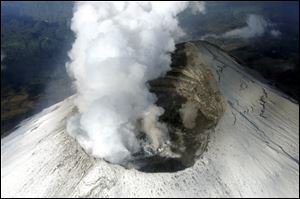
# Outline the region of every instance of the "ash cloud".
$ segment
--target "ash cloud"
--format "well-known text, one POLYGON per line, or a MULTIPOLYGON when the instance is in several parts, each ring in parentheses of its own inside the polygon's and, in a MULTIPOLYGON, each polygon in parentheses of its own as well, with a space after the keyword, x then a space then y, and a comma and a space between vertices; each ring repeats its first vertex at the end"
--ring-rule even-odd
POLYGON ((190 6, 194 12, 204 12, 204 3, 189 5, 189 2, 76 2, 71 28, 76 33, 76 39, 69 54, 70 60, 66 67, 73 80, 77 91, 76 98, 74 102, 78 109, 78 113, 70 118, 67 125, 67 130, 81 145, 85 150, 94 156, 115 163, 119 163, 131 157, 132 154, 140 150, 140 144, 136 136, 140 131, 144 131, 148 137, 154 149, 157 149, 168 136, 166 126, 158 121, 159 116, 163 113, 163 108, 155 106, 156 96, 149 92, 147 82, 165 74, 170 68, 170 54, 175 48, 174 40, 184 34, 180 28, 176 17, 180 12, 190 6), (138 121, 142 121, 142 125, 137 125, 138 121))

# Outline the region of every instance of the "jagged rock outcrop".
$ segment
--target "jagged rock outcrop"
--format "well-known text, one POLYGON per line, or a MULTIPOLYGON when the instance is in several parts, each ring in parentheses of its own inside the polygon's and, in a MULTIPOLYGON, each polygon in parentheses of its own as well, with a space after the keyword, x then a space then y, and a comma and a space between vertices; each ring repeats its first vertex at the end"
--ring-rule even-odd
POLYGON ((209 138, 209 134, 211 133, 224 112, 224 101, 212 72, 208 66, 207 60, 197 55, 197 47, 189 43, 183 43, 176 46, 176 50, 172 55, 172 61, 171 70, 163 77, 154 80, 150 82, 150 90, 157 95, 157 104, 164 108, 165 112, 160 119, 165 123, 168 124, 169 134, 171 142, 171 148, 172 152, 180 156, 177 158, 163 158, 157 157, 144 162, 145 166, 139 169, 143 171, 159 172, 164 171, 177 171, 192 166, 197 158, 201 157, 207 146, 209 138))
MULTIPOLYGON (((65 132, 66 118, 71 114, 74 108, 71 97, 45 110, 20 124, 19 128, 13 133, 1 140, 1 197, 299 197, 299 106, 288 99, 279 92, 262 83, 248 73, 231 57, 217 47, 201 41, 183 43, 188 63, 193 58, 199 67, 205 65, 213 74, 216 84, 208 87, 204 86, 200 90, 201 96, 198 101, 193 94, 196 87, 189 86, 185 96, 191 103, 180 108, 191 110, 197 109, 202 116, 211 122, 203 122, 203 124, 211 124, 209 134, 209 141, 206 149, 191 167, 177 172, 147 173, 110 164, 102 160, 91 157, 84 152, 76 142, 65 132), (219 91, 215 96, 206 92, 219 91)), ((189 118, 196 114, 192 111, 188 118, 182 112, 180 116, 182 126, 187 129, 193 128, 200 121, 192 122, 189 118)), ((190 85, 198 85, 192 80, 188 79, 190 85)), ((180 79, 178 85, 183 85, 185 81, 180 79)), ((194 70, 190 73, 198 74, 194 70)))

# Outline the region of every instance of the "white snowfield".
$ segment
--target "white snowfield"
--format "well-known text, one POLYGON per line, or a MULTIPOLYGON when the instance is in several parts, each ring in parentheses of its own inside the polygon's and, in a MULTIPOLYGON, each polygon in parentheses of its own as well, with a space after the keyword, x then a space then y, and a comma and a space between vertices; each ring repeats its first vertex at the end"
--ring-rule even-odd
POLYGON ((193 167, 174 173, 144 173, 134 169, 129 170, 117 165, 113 165, 87 155, 80 147, 65 131, 66 119, 73 112, 73 96, 44 110, 40 113, 21 123, 19 128, 9 135, 1 140, 1 197, 299 197, 299 106, 268 86, 260 82, 248 74, 241 66, 225 53, 214 46, 203 42, 191 42, 200 57, 212 57, 211 67, 225 100, 226 109, 224 115, 211 135, 208 149, 193 167))

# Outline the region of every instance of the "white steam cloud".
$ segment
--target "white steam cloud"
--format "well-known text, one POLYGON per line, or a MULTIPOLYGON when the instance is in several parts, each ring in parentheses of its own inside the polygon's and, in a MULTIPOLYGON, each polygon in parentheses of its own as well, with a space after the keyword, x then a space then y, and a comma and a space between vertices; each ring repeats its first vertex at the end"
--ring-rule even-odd
POLYGON ((205 14, 205 2, 203 1, 191 1, 189 5, 190 8, 192 13, 196 15, 196 14, 201 13, 205 14))
POLYGON ((228 38, 232 37, 235 38, 242 38, 246 39, 258 36, 260 36, 264 34, 268 26, 270 26, 270 22, 269 24, 263 17, 256 15, 250 14, 252 15, 249 15, 246 22, 247 24, 247 26, 229 31, 223 34, 223 37, 228 38))
POLYGON ((274 37, 279 37, 281 34, 282 33, 278 30, 274 30, 276 29, 272 30, 271 29, 270 34, 274 37))
MULTIPOLYGON (((77 91, 77 97, 75 101, 79 113, 68 120, 67 131, 74 136, 85 150, 93 155, 107 160, 114 163, 120 163, 140 149, 140 144, 136 137, 138 131, 143 130, 147 135, 155 150, 168 138, 166 125, 158 122, 158 117, 163 113, 163 109, 154 105, 156 98, 148 89, 147 82, 165 74, 170 68, 170 52, 174 51, 175 46, 174 39, 182 35, 183 31, 179 28, 176 16, 189 6, 189 2, 77 2, 75 9, 71 27, 77 36, 69 55, 71 60, 67 65, 68 72, 74 78, 77 91)), ((197 7, 198 12, 204 12, 204 4, 200 3, 197 7)), ((197 12, 194 4, 193 12, 197 12)))
MULTIPOLYGON (((220 35, 212 34, 208 34, 203 36, 201 39, 204 39, 209 37, 218 38, 237 38, 248 39, 264 35, 268 30, 269 32, 269 28, 274 26, 274 24, 269 22, 263 17, 258 15, 252 14, 248 15, 246 22, 247 24, 248 25, 243 27, 234 29, 224 33, 220 35)), ((280 31, 274 29, 270 31, 270 34, 275 37, 277 37, 280 35, 280 31)))

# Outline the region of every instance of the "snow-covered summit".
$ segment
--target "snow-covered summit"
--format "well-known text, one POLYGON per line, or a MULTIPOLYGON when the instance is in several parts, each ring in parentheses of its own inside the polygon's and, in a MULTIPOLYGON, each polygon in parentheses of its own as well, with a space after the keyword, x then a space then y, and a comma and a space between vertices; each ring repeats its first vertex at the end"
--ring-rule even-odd
POLYGON ((1 197, 299 197, 299 106, 288 99, 278 92, 249 75, 234 59, 218 48, 205 42, 198 41, 186 43, 196 51, 199 58, 211 59, 210 67, 218 83, 219 88, 225 100, 225 113, 210 136, 210 140, 207 150, 193 167, 174 173, 144 173, 133 169, 129 170, 117 165, 110 164, 102 160, 91 157, 82 150, 76 141, 65 132, 66 120, 74 109, 71 97, 42 111, 38 114, 21 123, 18 129, 1 140, 1 197))

